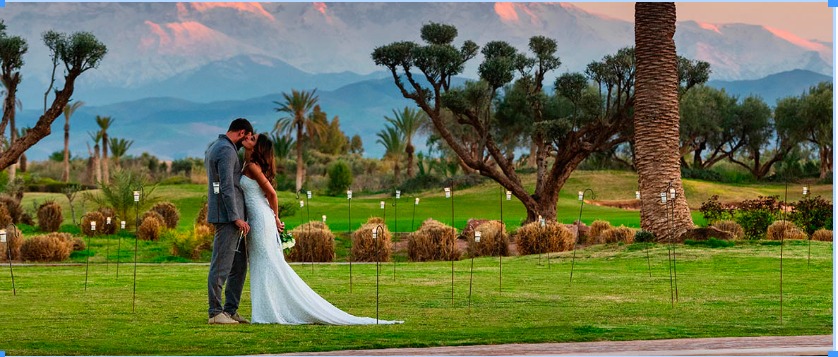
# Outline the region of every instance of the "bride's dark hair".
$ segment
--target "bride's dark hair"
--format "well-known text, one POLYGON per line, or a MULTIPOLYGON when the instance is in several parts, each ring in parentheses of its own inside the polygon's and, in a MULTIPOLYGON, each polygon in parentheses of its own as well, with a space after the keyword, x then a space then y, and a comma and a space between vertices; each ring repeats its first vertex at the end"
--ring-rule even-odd
POLYGON ((275 161, 273 153, 273 143, 268 137, 267 133, 262 133, 258 135, 257 140, 250 158, 251 162, 256 163, 260 168, 265 177, 273 184, 275 176, 275 161))

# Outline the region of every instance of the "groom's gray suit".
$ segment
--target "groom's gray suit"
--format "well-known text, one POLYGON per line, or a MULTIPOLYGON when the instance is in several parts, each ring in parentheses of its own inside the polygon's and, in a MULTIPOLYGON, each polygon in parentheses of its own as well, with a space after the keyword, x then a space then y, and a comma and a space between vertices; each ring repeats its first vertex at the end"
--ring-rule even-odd
POLYGON ((216 231, 214 236, 212 258, 208 278, 209 318, 223 312, 234 315, 238 308, 246 275, 247 263, 245 242, 237 249, 241 232, 233 221, 245 219, 245 207, 240 182, 242 165, 238 158, 236 146, 226 135, 219 135, 218 139, 211 144, 205 153, 205 165, 208 177, 208 204, 207 221, 215 225, 216 231), (226 281, 225 302, 222 309, 221 292, 226 281), (215 194, 213 186, 214 181, 220 184, 219 192, 215 194))

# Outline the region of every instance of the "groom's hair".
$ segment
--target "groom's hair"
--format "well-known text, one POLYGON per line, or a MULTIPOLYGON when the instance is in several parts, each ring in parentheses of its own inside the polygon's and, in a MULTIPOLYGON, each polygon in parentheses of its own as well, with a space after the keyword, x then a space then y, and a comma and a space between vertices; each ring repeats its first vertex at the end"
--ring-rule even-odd
POLYGON ((238 118, 233 120, 228 128, 228 132, 234 132, 244 130, 248 133, 253 133, 253 128, 251 124, 247 119, 242 118, 238 118))

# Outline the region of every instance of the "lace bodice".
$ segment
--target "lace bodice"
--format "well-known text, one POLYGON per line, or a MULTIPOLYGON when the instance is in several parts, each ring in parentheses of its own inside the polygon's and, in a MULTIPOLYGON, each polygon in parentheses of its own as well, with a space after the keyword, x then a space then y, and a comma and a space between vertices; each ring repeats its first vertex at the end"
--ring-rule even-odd
MULTIPOLYGON (((353 325, 375 324, 377 319, 353 316, 339 309, 321 297, 307 285, 285 261, 280 246, 274 215, 261 188, 255 180, 242 175, 241 184, 244 195, 249 224, 251 228, 249 236, 248 253, 250 261, 250 271, 252 310, 252 322, 257 323, 353 325)), ((379 320, 378 324, 387 324, 402 323, 402 321, 391 321, 379 320)))

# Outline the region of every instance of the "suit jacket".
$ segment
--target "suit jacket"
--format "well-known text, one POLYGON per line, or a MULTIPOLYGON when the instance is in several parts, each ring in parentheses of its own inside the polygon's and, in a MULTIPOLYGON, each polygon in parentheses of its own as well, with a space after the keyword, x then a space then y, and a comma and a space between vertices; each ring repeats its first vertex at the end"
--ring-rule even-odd
POLYGON ((207 222, 212 223, 230 223, 238 219, 245 220, 245 211, 243 193, 240 184, 242 165, 239 159, 235 145, 227 136, 222 134, 209 147, 205 153, 205 165, 208 177, 208 203, 207 222), (214 193, 213 182, 220 182, 220 189, 218 194, 214 193))

